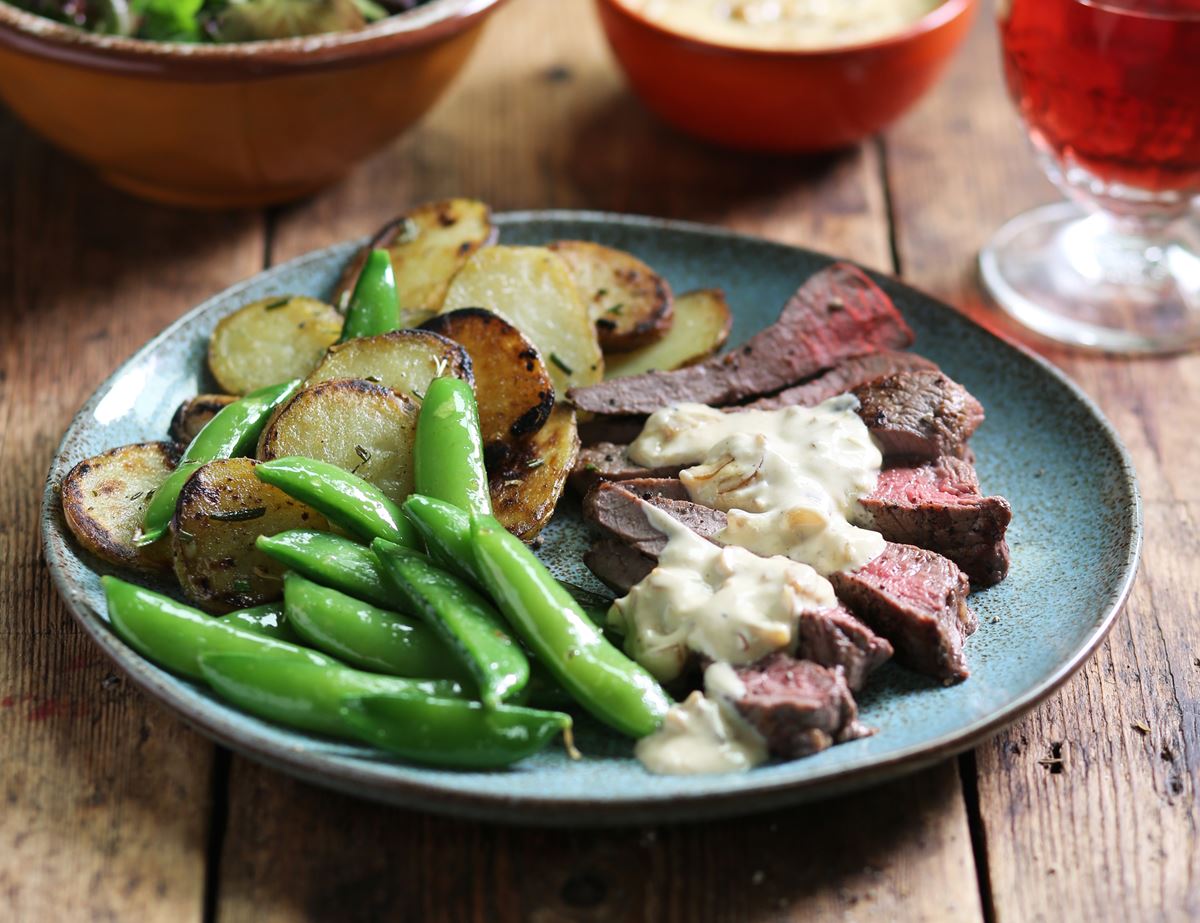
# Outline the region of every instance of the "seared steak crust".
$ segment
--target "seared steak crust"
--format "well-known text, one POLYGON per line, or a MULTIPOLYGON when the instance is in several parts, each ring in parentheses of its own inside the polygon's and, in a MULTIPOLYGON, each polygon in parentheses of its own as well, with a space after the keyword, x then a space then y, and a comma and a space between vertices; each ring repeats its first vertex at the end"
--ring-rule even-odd
POLYGON ((807 381, 788 388, 776 394, 756 400, 744 406, 748 409, 771 410, 794 406, 812 406, 881 377, 901 372, 919 370, 937 370, 937 366, 931 361, 913 353, 884 350, 880 352, 848 359, 807 381))
POLYGON ((893 542, 914 545, 937 552, 955 562, 969 576, 972 588, 991 586, 1003 580, 1007 573, 1010 559, 1005 533, 1012 516, 1011 506, 1002 496, 982 496, 974 467, 964 460, 943 456, 930 465, 886 469, 881 473, 875 491, 860 502, 873 521, 873 527, 893 542))
POLYGON ((854 388, 851 392, 860 400, 859 416, 871 431, 887 460, 905 459, 931 460, 943 455, 963 456, 967 440, 983 421, 984 411, 979 402, 960 385, 939 371, 918 370, 891 374, 854 388))
POLYGON ((894 644, 897 660, 913 669, 952 684, 966 679, 970 675, 962 650, 963 641, 977 628, 977 620, 966 601, 969 590, 969 581, 955 564, 935 553, 909 545, 889 543, 881 555, 854 572, 833 574, 830 578, 839 597, 862 621, 894 644))
POLYGON ((689 401, 719 406, 778 391, 847 359, 887 348, 901 349, 912 343, 913 334, 885 293, 858 268, 846 263, 837 263, 811 276, 786 303, 778 321, 733 351, 682 369, 624 377, 569 391, 569 397, 579 409, 605 415, 647 414, 673 403, 689 401))
POLYGON ((735 670, 745 689, 745 694, 734 702, 735 708, 764 738, 772 755, 785 759, 794 759, 821 751, 832 745, 865 736, 872 733, 859 724, 857 707, 841 666, 827 667, 808 660, 798 660, 784 653, 775 653, 753 665, 735 670))
POLYGON ((607 537, 597 540, 583 556, 584 563, 595 576, 615 593, 624 595, 651 572, 657 563, 656 558, 643 554, 618 539, 607 537))

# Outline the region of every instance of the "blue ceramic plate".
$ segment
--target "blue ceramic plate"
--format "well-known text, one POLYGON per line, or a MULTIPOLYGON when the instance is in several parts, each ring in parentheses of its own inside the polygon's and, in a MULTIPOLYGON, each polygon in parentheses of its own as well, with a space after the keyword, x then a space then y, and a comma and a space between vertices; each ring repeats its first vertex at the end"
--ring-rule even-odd
MULTIPOLYGON (((972 597, 981 626, 966 646, 972 677, 949 689, 890 665, 879 671, 860 700, 863 720, 879 733, 799 761, 760 767, 747 774, 698 777, 653 777, 632 758, 630 743, 581 720, 576 739, 586 758, 575 763, 555 748, 504 772, 441 771, 392 762, 369 750, 296 733, 241 714, 199 687, 159 670, 121 642, 109 629, 98 578, 105 567, 79 553, 66 531, 54 487, 75 462, 119 444, 163 438, 173 411, 184 398, 212 388, 205 366, 206 344, 217 320, 250 300, 287 292, 326 297, 357 242, 316 251, 243 282, 197 307, 142 348, 90 397, 68 430, 47 479, 43 517, 45 553, 58 590, 82 626, 135 682, 207 735, 254 759, 320 784, 384 801, 455 814, 535 824, 615 823, 703 818, 749 812, 826 795, 916 769, 967 748, 1016 718, 1061 684, 1101 642, 1129 591, 1137 566, 1141 535, 1139 499, 1131 462, 1108 422, 1078 389, 1048 364, 992 336, 944 304, 891 280, 881 280, 917 333, 916 350, 934 360, 984 402, 988 419, 973 441, 983 486, 1013 503, 1012 570, 1007 582, 972 597)), ((558 238, 589 239, 633 251, 667 276, 676 291, 719 285, 726 290, 736 318, 731 343, 738 343, 776 319, 780 307, 802 280, 831 261, 824 255, 695 225, 592 213, 515 213, 499 218, 503 242, 539 243, 558 238)), ((543 555, 562 578, 597 587, 579 560, 588 532, 566 500, 548 531, 543 555)))

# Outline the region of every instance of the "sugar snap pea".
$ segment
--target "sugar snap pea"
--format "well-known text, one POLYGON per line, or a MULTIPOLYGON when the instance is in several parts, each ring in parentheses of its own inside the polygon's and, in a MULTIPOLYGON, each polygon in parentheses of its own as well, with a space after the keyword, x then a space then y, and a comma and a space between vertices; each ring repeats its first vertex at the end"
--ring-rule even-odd
POLYGON ((135 542, 139 547, 152 544, 164 535, 173 516, 180 491, 198 467, 216 459, 247 455, 256 445, 262 429, 275 409, 292 397, 300 387, 300 379, 256 390, 220 410, 197 434, 182 455, 176 468, 156 490, 145 512, 141 531, 135 542))
POLYGON ((409 694, 350 698, 343 701, 342 719, 362 740, 414 762, 462 768, 489 769, 507 766, 539 751, 559 733, 563 733, 570 747, 571 718, 567 714, 508 705, 489 708, 477 702, 434 698, 409 694))
POLYGON ((323 667, 336 665, 336 661, 315 651, 228 624, 162 594, 106 575, 101 580, 106 596, 109 616, 114 630, 128 644, 150 660, 176 673, 192 679, 202 679, 198 658, 205 653, 256 653, 300 661, 323 667))
POLYGON ((255 543, 257 548, 294 571, 314 582, 340 591, 354 598, 386 608, 395 605, 395 594, 385 582, 378 560, 370 548, 351 539, 330 533, 311 530, 292 530, 270 536, 259 536, 255 543))
POLYGON ((289 622, 298 636, 306 643, 355 667, 379 673, 414 678, 441 678, 462 680, 473 686, 472 674, 433 629, 420 620, 372 605, 289 572, 284 577, 284 600, 289 622))
POLYGON ((336 664, 316 666, 267 655, 211 653, 200 657, 199 666, 205 682, 223 698, 245 711, 263 718, 298 729, 344 738, 356 736, 341 717, 342 700, 349 696, 384 694, 412 694, 424 699, 431 697, 450 700, 462 693, 458 684, 442 680, 415 680, 369 673, 336 664))
POLYGON ((259 464, 254 469, 258 478, 316 509, 334 523, 367 542, 380 537, 414 549, 420 548, 420 538, 397 504, 388 498, 379 488, 359 477, 327 462, 296 456, 290 456, 259 464))
POLYGON ((468 512, 448 502, 419 494, 414 494, 405 500, 402 508, 405 515, 424 541, 427 551, 434 562, 446 570, 468 580, 477 586, 483 586, 475 567, 470 535, 470 517, 468 512))
POLYGON ((485 470, 478 409, 473 388, 468 382, 455 377, 443 376, 433 380, 426 390, 417 423, 414 448, 414 480, 416 493, 443 500, 469 512, 488 514, 492 512, 487 474, 485 470))
POLYGON ((399 322, 399 302, 390 255, 386 250, 375 249, 371 251, 363 267, 351 296, 339 342, 387 333, 398 328, 399 322))
POLYGON ((234 611, 215 620, 234 627, 275 639, 300 644, 301 640, 288 624, 282 600, 245 609, 234 611))
POLYGON ((371 545, 390 583, 406 604, 406 608, 418 614, 451 651, 456 652, 474 678, 484 704, 492 708, 519 692, 528 683, 530 668, 529 663, 521 648, 508 632, 501 616, 490 603, 463 580, 435 566, 427 557, 381 540, 377 540, 371 545))
POLYGON ((547 669, 580 704, 599 720, 630 736, 641 737, 653 732, 660 724, 672 701, 650 674, 612 645, 532 552, 491 516, 473 516, 471 536, 476 566, 486 589, 518 634, 547 669))
MULTIPOLYGON (((471 538, 471 525, 470 514, 445 501, 414 493, 403 504, 403 511, 425 542, 429 555, 439 567, 467 580, 477 587, 483 587, 484 583, 477 570, 471 538)), ((564 590, 578 602, 587 616, 598 625, 605 626, 609 603, 602 597, 578 586, 559 581, 564 590)))

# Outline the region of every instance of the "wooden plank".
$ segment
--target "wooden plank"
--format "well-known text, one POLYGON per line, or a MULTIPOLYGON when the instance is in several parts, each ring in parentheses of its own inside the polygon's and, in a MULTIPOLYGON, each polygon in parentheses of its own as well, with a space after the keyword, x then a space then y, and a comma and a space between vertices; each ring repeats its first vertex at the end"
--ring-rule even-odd
MULTIPOLYGON (((457 920, 772 920, 842 919, 969 920, 981 917, 965 813, 954 763, 888 786, 816 807, 700 827, 573 833, 514 829, 440 819, 371 805, 319 791, 235 758, 229 788, 229 823, 220 875, 220 917, 228 922, 317 918, 457 920)), ((699 146, 658 125, 626 92, 604 50, 587 1, 515 0, 497 16, 459 87, 420 127, 327 194, 280 215, 272 253, 278 260, 370 230, 416 200, 461 194, 481 196, 499 209, 557 206, 621 210, 708 221, 845 254, 882 269, 891 269, 884 198, 875 146, 818 162, 746 157, 699 146)))
POLYGON ((6 920, 196 920, 202 912, 213 747, 129 686, 70 619, 53 591, 40 554, 39 509, 45 473, 62 432, 82 401, 134 348, 195 302, 258 268, 262 247, 261 221, 253 217, 204 217, 147 207, 100 187, 98 182, 0 114, 0 313, 6 325, 0 347, 0 655, 0 917, 6 920))
MULTIPOLYGON (((980 808, 996 920, 1185 920, 1200 917, 1200 852, 1197 848, 1197 769, 1200 765, 1200 650, 1195 643, 1197 519, 1194 461, 1200 451, 1200 412, 1189 398, 1200 384, 1200 356, 1151 361, 1125 361, 1078 355, 1042 345, 1041 350, 1082 384, 1112 419, 1134 455, 1147 505, 1145 558, 1137 587, 1110 640, 1063 691, 977 753, 980 808)), ((989 324, 996 322, 976 288, 973 259, 977 249, 1003 220, 1055 194, 1034 163, 1002 87, 993 23, 983 18, 950 77, 917 113, 887 137, 887 155, 900 259, 907 278, 959 304, 989 324)))
POLYGON ((862 793, 764 817, 693 826, 605 831, 540 831, 454 821, 372 805, 319 790, 237 760, 231 782, 232 809, 221 881, 220 920, 266 923, 307 919, 449 921, 642 921, 646 923, 842 920, 962 921, 981 918, 954 763, 862 793))

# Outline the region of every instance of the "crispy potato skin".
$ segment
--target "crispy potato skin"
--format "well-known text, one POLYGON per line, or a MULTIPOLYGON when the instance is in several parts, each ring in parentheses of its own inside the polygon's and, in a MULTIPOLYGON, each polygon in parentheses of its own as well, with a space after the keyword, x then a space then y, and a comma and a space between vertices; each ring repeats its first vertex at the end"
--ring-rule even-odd
POLYGON ((561 404, 556 406, 547 423, 536 433, 514 444, 510 453, 489 466, 489 485, 494 515, 511 532, 526 542, 533 541, 551 518, 579 452, 580 446, 574 410, 561 404))
POLYGON ((252 302, 219 321, 209 342, 208 357, 209 366, 220 387, 229 393, 240 395, 259 388, 307 375, 316 367, 329 347, 337 341, 342 329, 342 317, 329 305, 305 296, 281 296, 252 302))
POLYGON ((401 503, 413 490, 413 452, 418 406, 414 401, 384 386, 356 379, 331 379, 300 391, 274 417, 260 438, 257 455, 261 461, 296 455, 328 462, 358 475, 378 487, 392 500, 401 503))
POLYGON ((186 447, 207 423, 222 409, 238 399, 236 395, 220 394, 201 394, 182 402, 176 411, 169 426, 168 435, 174 442, 186 447))
POLYGON ((140 528, 152 494, 162 483, 175 467, 178 457, 177 449, 169 442, 149 442, 118 447, 78 463, 62 480, 61 493, 64 515, 68 528, 87 551, 110 563, 142 571, 164 571, 170 569, 170 554, 163 541, 145 548, 137 548, 132 541, 140 528))
POLYGON ((258 535, 269 535, 292 529, 328 530, 329 524, 318 512, 292 499, 277 488, 259 481, 254 474, 255 460, 240 458, 216 460, 200 467, 184 485, 170 529, 170 543, 175 573, 188 600, 211 612, 220 613, 280 598, 284 567, 257 550, 254 543, 258 535))
POLYGON ((653 342, 665 335, 672 325, 673 294, 667 281, 641 260, 627 252, 586 241, 557 241, 548 247, 566 260, 597 330, 600 344, 606 353, 627 351, 653 342))
POLYGON ((539 430, 549 417, 555 402, 554 386, 544 361, 532 343, 510 323, 492 312, 478 308, 464 308, 432 318, 423 325, 423 329, 431 330, 459 343, 471 356, 484 447, 504 444, 539 430))
POLYGON ((597 382, 603 378, 604 362, 593 324, 566 262, 558 255, 543 247, 492 246, 479 251, 452 280, 440 313, 471 307, 483 308, 501 316, 523 333, 535 346, 545 361, 558 397, 564 396, 569 388, 597 382))
POLYGON ((732 316, 724 293, 719 289, 706 289, 686 293, 676 298, 674 321, 664 336, 655 342, 631 351, 612 355, 606 359, 606 378, 614 378, 657 370, 671 370, 700 362, 712 355, 724 344, 731 330, 732 316))
POLYGON ((357 379, 381 384, 397 392, 419 400, 432 380, 441 375, 452 375, 474 384, 471 360, 466 350, 456 342, 431 331, 404 329, 376 336, 354 339, 330 348, 325 357, 304 383, 306 387, 330 379, 357 379))
POLYGON ((488 206, 478 200, 455 198, 420 205, 391 221, 377 232, 367 246, 357 253, 347 266, 335 290, 335 305, 347 303, 371 249, 388 249, 398 290, 404 326, 417 326, 440 308, 451 279, 477 250, 494 242, 497 236, 488 206))

